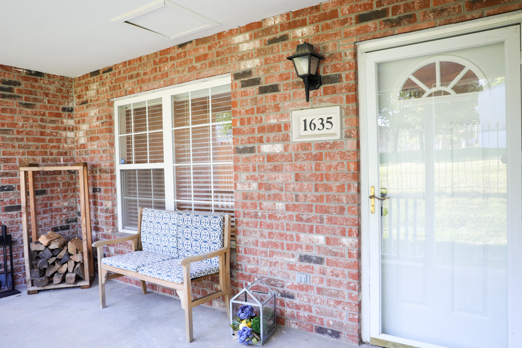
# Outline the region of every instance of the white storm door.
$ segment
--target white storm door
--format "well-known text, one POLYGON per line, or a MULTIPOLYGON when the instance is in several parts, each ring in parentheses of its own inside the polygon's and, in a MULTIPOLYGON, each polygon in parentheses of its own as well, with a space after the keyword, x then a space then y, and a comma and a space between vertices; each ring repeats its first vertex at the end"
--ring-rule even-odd
POLYGON ((384 201, 376 201, 375 214, 366 209, 369 218, 370 298, 370 332, 372 343, 385 345, 387 341, 417 347, 484 348, 521 348, 521 262, 522 258, 521 195, 520 26, 504 28, 369 53, 365 55, 365 88, 362 100, 367 111, 362 117, 368 117, 365 133, 368 156, 368 184, 362 187, 362 200, 369 200, 371 186, 384 201))

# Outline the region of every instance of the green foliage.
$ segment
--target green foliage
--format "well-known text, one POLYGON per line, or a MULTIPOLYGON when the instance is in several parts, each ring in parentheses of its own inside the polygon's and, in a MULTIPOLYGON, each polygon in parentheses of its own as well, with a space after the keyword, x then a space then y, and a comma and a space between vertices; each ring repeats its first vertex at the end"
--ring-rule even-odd
POLYGON ((230 112, 226 112, 224 113, 218 114, 216 118, 216 122, 221 123, 221 127, 220 134, 223 139, 231 139, 232 137, 232 126, 231 122, 232 118, 232 114, 230 112))
POLYGON ((260 333, 260 325, 261 327, 260 317, 255 317, 250 321, 252 322, 251 327, 254 332, 255 333, 259 335, 260 333))
POLYGON ((236 319, 234 319, 232 323, 232 324, 228 325, 234 330, 232 331, 238 331, 239 329, 240 322, 236 319))

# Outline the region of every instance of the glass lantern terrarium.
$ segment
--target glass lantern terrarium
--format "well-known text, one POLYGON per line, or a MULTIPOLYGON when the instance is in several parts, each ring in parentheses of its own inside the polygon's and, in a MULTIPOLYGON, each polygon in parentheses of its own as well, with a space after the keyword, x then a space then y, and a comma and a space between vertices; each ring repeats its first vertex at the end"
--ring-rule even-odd
POLYGON ((231 321, 232 334, 235 340, 246 345, 252 344, 257 345, 263 345, 275 330, 276 326, 276 292, 271 289, 262 279, 257 279, 246 288, 240 291, 230 302, 230 307, 232 316, 231 321))

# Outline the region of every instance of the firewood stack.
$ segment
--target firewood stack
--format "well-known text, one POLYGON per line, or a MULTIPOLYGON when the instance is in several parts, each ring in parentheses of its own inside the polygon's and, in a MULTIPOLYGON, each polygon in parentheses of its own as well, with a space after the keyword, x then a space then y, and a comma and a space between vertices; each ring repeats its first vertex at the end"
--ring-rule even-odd
POLYGON ((68 284, 74 284, 78 278, 85 279, 83 271, 83 243, 81 239, 77 237, 69 241, 61 235, 53 232, 50 232, 45 235, 40 236, 38 241, 30 244, 31 264, 30 277, 35 287, 43 287, 50 283, 55 285, 65 282, 68 284))

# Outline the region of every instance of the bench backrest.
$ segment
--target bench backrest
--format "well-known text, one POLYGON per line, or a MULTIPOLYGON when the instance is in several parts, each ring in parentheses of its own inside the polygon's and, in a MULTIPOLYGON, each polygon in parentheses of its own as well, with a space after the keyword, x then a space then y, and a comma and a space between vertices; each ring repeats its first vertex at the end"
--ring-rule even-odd
MULTIPOLYGON (((224 214, 211 214, 199 212, 183 212, 183 216, 178 227, 178 241, 179 257, 181 258, 199 255, 222 248, 223 244, 224 218, 224 214)), ((215 257, 202 262, 218 266, 220 261, 215 257)))
POLYGON ((141 241, 143 250, 149 252, 171 256, 179 259, 178 238, 177 233, 180 219, 181 221, 183 212, 174 212, 144 208, 141 221, 141 241))
MULTIPOLYGON (((162 254, 180 258, 199 255, 222 248, 224 244, 224 215, 198 212, 186 212, 176 211, 174 212, 144 208, 141 223, 141 236, 142 246, 144 251, 162 254)), ((204 262, 218 265, 218 258, 213 258, 204 262)))

